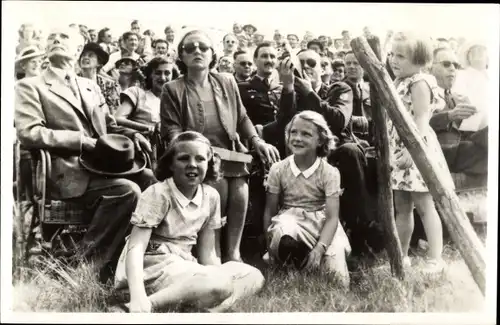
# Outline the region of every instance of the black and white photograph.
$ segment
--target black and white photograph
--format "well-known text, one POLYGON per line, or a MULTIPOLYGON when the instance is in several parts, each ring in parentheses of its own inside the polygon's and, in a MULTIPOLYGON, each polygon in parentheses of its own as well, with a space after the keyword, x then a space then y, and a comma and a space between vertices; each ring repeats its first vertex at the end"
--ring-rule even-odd
POLYGON ((2 129, 1 322, 76 323, 290 323, 437 324, 494 324, 496 320, 498 199, 498 145, 500 8, 499 4, 276 2, 104 1, 2 1, 2 129))

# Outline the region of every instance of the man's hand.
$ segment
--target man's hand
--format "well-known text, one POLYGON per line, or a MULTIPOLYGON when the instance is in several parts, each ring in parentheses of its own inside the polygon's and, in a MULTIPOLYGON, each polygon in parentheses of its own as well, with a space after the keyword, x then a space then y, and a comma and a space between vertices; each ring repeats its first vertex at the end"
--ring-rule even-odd
POLYGON ((460 103, 452 110, 449 111, 449 117, 450 121, 460 121, 469 117, 477 113, 477 108, 473 105, 468 104, 460 103))
POLYGON ((321 261, 322 258, 325 252, 325 250, 320 246, 316 245, 311 251, 308 255, 308 256, 305 263, 306 263, 304 267, 307 270, 312 270, 319 269, 321 261))
POLYGON ((366 133, 369 131, 369 123, 366 117, 362 116, 352 116, 352 119, 353 125, 359 132, 366 133))
POLYGON ((96 139, 89 137, 83 137, 82 147, 83 151, 85 151, 89 152, 93 151, 96 145, 97 139, 96 139))
POLYGON ((310 82, 309 78, 305 77, 305 79, 299 78, 295 78, 296 82, 295 81, 295 85, 297 89, 303 96, 307 96, 309 93, 314 91, 312 87, 311 80, 310 82))
POLYGON ((151 154, 152 152, 151 146, 149 142, 143 135, 139 133, 135 133, 134 136, 134 143, 137 151, 142 152, 144 149, 147 153, 151 154))
POLYGON ((395 159, 395 163, 398 168, 402 169, 406 169, 412 166, 413 161, 410 154, 407 150, 402 150, 396 154, 395 159))
POLYGON ((293 68, 294 70, 293 64, 290 58, 288 57, 281 61, 278 67, 278 69, 280 80, 283 84, 283 88, 284 88, 291 92, 293 89, 294 81, 295 77, 293 73, 293 68))

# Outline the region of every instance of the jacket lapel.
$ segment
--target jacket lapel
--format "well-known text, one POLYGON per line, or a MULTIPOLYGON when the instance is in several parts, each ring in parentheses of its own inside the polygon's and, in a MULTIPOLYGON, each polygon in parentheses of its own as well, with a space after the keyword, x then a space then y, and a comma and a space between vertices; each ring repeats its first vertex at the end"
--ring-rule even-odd
POLYGON ((235 137, 231 130, 232 129, 230 125, 231 121, 230 116, 229 118, 227 110, 229 107, 228 97, 225 91, 220 87, 223 85, 222 80, 220 80, 216 74, 210 74, 209 76, 212 87, 214 94, 215 102, 219 115, 221 123, 228 135, 231 141, 235 141, 235 137))
POLYGON ((60 80, 56 73, 49 68, 44 74, 44 78, 46 83, 50 85, 49 90, 60 97, 65 100, 70 104, 85 117, 86 117, 85 113, 82 107, 81 103, 75 96, 69 87, 60 80))
POLYGON ((86 116, 91 119, 92 117, 93 110, 94 106, 90 104, 92 103, 91 89, 88 84, 83 78, 77 76, 76 81, 80 94, 82 100, 83 108, 86 112, 86 116))

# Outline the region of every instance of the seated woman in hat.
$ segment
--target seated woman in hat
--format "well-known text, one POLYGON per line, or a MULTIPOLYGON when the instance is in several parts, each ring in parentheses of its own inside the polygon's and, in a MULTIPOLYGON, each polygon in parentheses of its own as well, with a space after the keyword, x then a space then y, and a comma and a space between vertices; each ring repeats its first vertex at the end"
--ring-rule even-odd
POLYGON ((42 59, 45 53, 41 51, 36 45, 32 45, 22 49, 15 61, 16 67, 16 77, 18 80, 24 77, 31 77, 40 75, 41 71, 42 59))
MULTIPOLYGON (((178 77, 178 73, 173 64, 169 62, 163 57, 157 57, 148 62, 144 69, 145 81, 145 85, 144 89, 137 86, 130 87, 121 93, 120 98, 120 104, 115 114, 117 124, 140 131, 152 140, 153 135, 158 128, 160 120, 160 97, 163 85, 167 82, 178 77)), ((155 157, 152 158, 156 161, 155 157)))
POLYGON ((122 92, 130 87, 136 86, 143 88, 142 84, 144 83, 145 77, 139 68, 138 63, 131 58, 122 58, 115 63, 115 67, 118 72, 118 83, 122 92))
POLYGON ((222 214, 227 217, 227 235, 224 244, 223 261, 241 261, 240 248, 249 195, 247 180, 249 173, 247 167, 248 159, 247 150, 240 140, 249 142, 265 163, 273 163, 279 159, 279 154, 276 148, 268 144, 259 137, 242 103, 237 84, 233 76, 223 73, 217 73, 210 71, 215 65, 217 60, 212 41, 204 31, 192 30, 183 37, 178 46, 178 55, 177 66, 184 76, 166 84, 163 88, 161 103, 161 138, 167 145, 177 134, 187 130, 198 131, 208 138, 216 151, 221 155, 223 177, 215 186, 220 193, 222 214))
POLYGON ((120 87, 117 82, 98 73, 100 70, 108 61, 110 55, 102 49, 97 43, 87 43, 83 49, 79 59, 79 63, 81 71, 79 75, 85 78, 92 80, 98 84, 109 108, 112 114, 115 112, 119 105, 120 87))

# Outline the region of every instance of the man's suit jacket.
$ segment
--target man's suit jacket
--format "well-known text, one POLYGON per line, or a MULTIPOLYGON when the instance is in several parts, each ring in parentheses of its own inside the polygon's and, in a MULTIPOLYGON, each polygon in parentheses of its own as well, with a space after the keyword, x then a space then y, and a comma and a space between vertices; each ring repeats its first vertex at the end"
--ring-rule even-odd
POLYGON ((462 137, 461 132, 458 128, 459 125, 449 120, 449 111, 455 109, 457 102, 462 102, 466 101, 464 96, 451 92, 451 101, 447 102, 443 109, 438 111, 435 111, 432 116, 429 123, 435 132, 444 153, 448 161, 455 161, 457 156, 458 146, 462 137))
POLYGON ((117 126, 116 121, 110 113, 105 100, 97 84, 89 79, 76 76, 76 83, 79 89, 81 100, 80 102, 65 83, 50 67, 40 76, 20 80, 15 87, 15 124, 20 142, 27 149, 35 148, 46 149, 52 151, 52 172, 49 176, 48 187, 52 197, 64 199, 78 197, 84 194, 88 185, 90 174, 80 166, 78 159, 82 149, 83 136, 97 138, 107 133, 118 133, 123 134, 131 138, 136 131, 122 127, 117 126))

